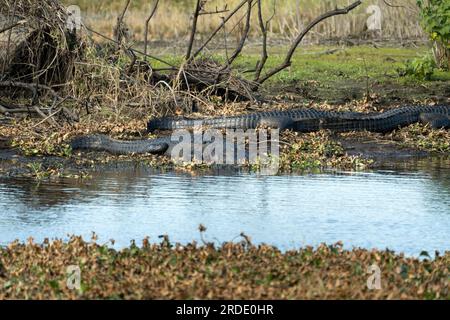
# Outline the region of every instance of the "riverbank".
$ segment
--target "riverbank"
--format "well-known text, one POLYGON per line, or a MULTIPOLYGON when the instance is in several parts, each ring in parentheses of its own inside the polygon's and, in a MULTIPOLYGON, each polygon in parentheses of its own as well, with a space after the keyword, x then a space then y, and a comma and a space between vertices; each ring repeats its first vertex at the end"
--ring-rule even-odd
MULTIPOLYGON (((0 299, 450 299, 450 294, 448 285, 450 257, 449 253, 430 258, 428 253, 422 252, 421 259, 408 257, 389 251, 354 249, 350 251, 343 249, 341 244, 322 245, 317 248, 308 247, 286 252, 265 245, 253 246, 247 236, 242 235, 242 243, 227 243, 221 246, 192 244, 183 246, 171 243, 166 237, 160 245, 150 244, 147 239, 139 246, 134 245, 119 251, 112 249, 108 246, 85 241, 75 236, 68 241, 47 241, 43 244, 27 243, 14 243, 0 249, 0 299), (67 288, 67 268, 71 266, 80 270, 80 290, 67 288), (380 280, 379 284, 370 277, 380 270, 380 280)), ((76 285, 77 281, 72 278, 70 282, 76 285)))
MULTIPOLYGON (((295 54, 291 68, 270 80, 262 89, 266 102, 228 102, 214 96, 199 100, 193 111, 192 100, 174 103, 173 96, 157 91, 141 91, 139 85, 126 91, 134 97, 129 99, 122 95, 123 87, 120 70, 126 65, 122 60, 112 64, 90 53, 89 60, 100 64, 87 65, 74 81, 74 87, 81 90, 76 93, 84 97, 87 93, 85 85, 92 86, 89 92, 91 105, 81 105, 77 103, 68 106, 78 119, 74 121, 63 112, 55 120, 50 117, 43 118, 31 113, 0 115, 0 159, 4 159, 0 167, 4 174, 34 176, 40 178, 69 175, 86 176, 92 168, 110 162, 135 161, 163 169, 176 167, 170 158, 147 155, 114 156, 104 153, 72 151, 68 144, 73 137, 95 133, 105 134, 117 139, 148 139, 156 137, 146 132, 146 123, 150 118, 176 114, 196 118, 236 115, 267 110, 283 110, 301 107, 310 107, 322 110, 366 112, 381 112, 406 105, 448 103, 449 72, 436 71, 429 80, 418 80, 409 76, 401 78, 395 70, 400 69, 411 59, 425 53, 428 49, 359 46, 355 47, 312 46, 303 48, 295 54), (107 89, 106 85, 95 81, 99 76, 117 89, 107 89)), ((283 133, 280 157, 280 173, 321 171, 325 169, 362 170, 372 169, 391 159, 422 157, 433 155, 448 155, 450 151, 450 132, 443 130, 434 130, 422 125, 416 124, 387 134, 360 133, 334 134, 326 131, 308 134, 283 133)), ((236 68, 244 70, 250 68, 258 60, 258 54, 250 51, 236 61, 236 68)), ((283 50, 279 48, 272 52, 267 67, 275 66, 282 57, 283 50)), ((3 103, 22 104, 21 100, 2 98, 3 103)), ((206 167, 184 164, 181 169, 192 169, 206 167)))

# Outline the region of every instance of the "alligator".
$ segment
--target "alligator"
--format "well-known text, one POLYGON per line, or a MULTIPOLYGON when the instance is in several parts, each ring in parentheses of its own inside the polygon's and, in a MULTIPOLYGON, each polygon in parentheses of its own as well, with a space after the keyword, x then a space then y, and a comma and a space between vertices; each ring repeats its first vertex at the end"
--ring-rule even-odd
MULTIPOLYGON (((148 132, 153 132, 157 130, 192 130, 196 128, 225 129, 254 129, 264 127, 277 128, 281 130, 290 129, 302 133, 318 131, 324 129, 336 132, 365 131, 384 133, 418 122, 429 125, 433 128, 439 129, 443 128, 450 129, 450 106, 445 105, 437 106, 407 106, 380 113, 369 113, 322 111, 314 109, 296 109, 290 110, 261 112, 229 117, 221 117, 206 119, 200 119, 159 118, 149 121, 147 127, 148 132)), ((102 151, 118 154, 143 153, 162 154, 166 153, 174 143, 169 136, 146 140, 128 141, 119 141, 103 135, 91 135, 75 138, 71 143, 72 149, 84 149, 102 151)))

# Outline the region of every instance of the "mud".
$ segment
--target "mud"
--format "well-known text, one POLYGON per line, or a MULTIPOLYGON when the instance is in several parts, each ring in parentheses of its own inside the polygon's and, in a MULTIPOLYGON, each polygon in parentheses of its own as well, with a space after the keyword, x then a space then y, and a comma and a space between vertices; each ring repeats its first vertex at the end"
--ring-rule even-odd
MULTIPOLYGON (((111 168, 118 169, 123 166, 128 167, 131 165, 146 164, 142 159, 124 158, 112 158, 106 161, 102 161, 102 159, 107 159, 109 155, 102 152, 86 152, 80 153, 75 157, 58 157, 24 156, 18 149, 4 148, 0 148, 0 175, 11 177, 24 176, 35 176, 37 173, 35 167, 42 173, 51 172, 53 177, 77 177, 94 172, 111 170, 111 168)), ((383 168, 391 165, 408 161, 412 159, 425 159, 432 155, 427 152, 398 146, 395 142, 385 141, 376 141, 365 138, 341 138, 337 137, 336 140, 340 142, 349 156, 359 156, 364 158, 374 160, 369 169, 383 168)), ((169 162, 167 157, 155 157, 156 160, 150 165, 153 169, 160 170, 169 170, 174 169, 173 166, 168 165, 169 162), (158 160, 160 160, 160 166, 158 160)), ((202 168, 199 170, 215 171, 220 171, 238 170, 238 167, 230 166, 216 166, 209 168, 202 168)))

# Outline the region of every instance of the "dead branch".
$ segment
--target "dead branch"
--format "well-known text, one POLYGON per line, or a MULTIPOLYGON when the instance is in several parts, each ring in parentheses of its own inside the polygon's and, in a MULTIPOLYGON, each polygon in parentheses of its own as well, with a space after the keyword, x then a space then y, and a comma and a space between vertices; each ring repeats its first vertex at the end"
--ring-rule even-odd
POLYGON ((38 106, 34 105, 32 107, 36 113, 40 115, 43 119, 44 123, 45 121, 47 122, 51 125, 53 125, 57 127, 59 127, 59 125, 52 117, 45 114, 38 106))
POLYGON ((6 108, 2 105, 0 105, 0 113, 3 114, 9 114, 26 113, 33 112, 35 111, 28 109, 30 108, 18 108, 12 109, 6 108))
POLYGON ((207 39, 188 60, 189 62, 194 58, 198 56, 209 43, 225 25, 247 2, 249 0, 243 0, 238 5, 238 6, 225 17, 222 22, 212 33, 207 39))
POLYGON ((152 19, 156 12, 159 2, 159 0, 156 0, 151 12, 147 19, 145 23, 144 42, 144 51, 145 55, 147 54, 148 44, 148 31, 150 20, 152 19))
MULTIPOLYGON (((160 62, 173 68, 179 69, 175 65, 155 56, 149 54, 145 54, 145 53, 139 50, 129 47, 128 46, 128 50, 130 50, 143 56, 160 62)), ((120 43, 117 41, 91 28, 86 25, 83 26, 89 31, 109 41, 119 45, 120 43)))
POLYGON ((59 99, 63 99, 50 87, 45 85, 34 83, 29 83, 10 81, 0 81, 0 87, 8 87, 19 88, 29 90, 34 94, 32 95, 37 95, 37 90, 42 90, 46 91, 55 98, 59 99))
POLYGON ((361 0, 356 2, 343 9, 336 9, 328 12, 320 16, 315 19, 300 33, 291 46, 283 62, 278 66, 268 71, 262 78, 257 81, 259 85, 263 83, 276 74, 290 66, 292 63, 292 58, 297 48, 306 35, 310 32, 309 31, 322 21, 334 16, 347 14, 362 4, 361 0))
POLYGON ((247 0, 248 6, 245 25, 244 30, 242 37, 238 46, 231 57, 228 60, 228 65, 231 65, 234 60, 239 56, 243 48, 248 37, 249 32, 250 28, 252 9, 253 4, 253 0, 247 0))
POLYGON ((0 33, 2 33, 10 30, 24 23, 26 21, 20 21, 18 22, 17 22, 2 29, 0 29, 0 33))
POLYGON ((203 11, 199 13, 200 16, 205 15, 211 15, 224 13, 229 12, 228 7, 228 6, 226 3, 224 9, 219 9, 216 7, 215 11, 203 11))
POLYGON ((256 67, 255 75, 254 77, 254 81, 256 82, 260 79, 261 73, 266 63, 268 58, 267 45, 267 30, 270 22, 273 18, 275 15, 275 8, 274 6, 274 11, 271 17, 265 22, 264 23, 262 12, 262 0, 258 0, 258 19, 260 28, 262 35, 262 47, 261 58, 256 67))
POLYGON ((189 60, 191 56, 194 40, 195 42, 195 36, 197 29, 198 18, 202 9, 202 0, 197 0, 196 5, 196 7, 193 16, 193 23, 192 25, 191 32, 186 55, 186 60, 189 60))
POLYGON ((116 27, 117 31, 116 38, 117 42, 121 42, 121 33, 123 22, 123 20, 130 4, 131 0, 127 0, 126 4, 121 14, 117 19, 117 25, 116 27))

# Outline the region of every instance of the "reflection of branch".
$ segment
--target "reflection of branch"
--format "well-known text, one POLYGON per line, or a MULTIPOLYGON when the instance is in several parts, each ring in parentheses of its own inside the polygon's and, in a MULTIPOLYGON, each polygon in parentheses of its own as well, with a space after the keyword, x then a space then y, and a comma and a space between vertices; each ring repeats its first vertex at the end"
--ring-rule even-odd
POLYGON ((291 46, 286 56, 284 61, 278 66, 269 71, 261 79, 257 80, 260 85, 276 74, 288 67, 292 64, 292 58, 297 48, 301 42, 311 29, 321 22, 333 16, 347 14, 363 3, 359 0, 354 3, 343 9, 336 9, 328 12, 320 16, 315 19, 300 33, 291 46))
POLYGON ((222 22, 213 32, 210 36, 200 47, 189 59, 190 60, 191 60, 201 53, 203 50, 209 43, 225 25, 245 4, 249 0, 243 0, 234 10, 229 13, 227 17, 224 18, 222 22))
POLYGON ((201 10, 202 10, 202 5, 201 7, 202 0, 197 0, 196 6, 193 17, 193 22, 191 30, 190 38, 186 55, 186 60, 189 60, 191 56, 193 45, 193 44, 195 40, 195 34, 196 34, 198 18, 201 10))
POLYGON ((159 2, 159 0, 156 0, 152 10, 150 14, 145 23, 145 27, 144 42, 144 53, 147 54, 148 42, 148 30, 150 21, 153 17, 156 12, 159 2))
POLYGON ((239 44, 233 54, 228 60, 228 65, 231 65, 234 60, 238 57, 242 50, 247 39, 250 28, 251 18, 252 8, 252 4, 253 0, 247 0, 248 4, 247 14, 246 17, 246 21, 243 34, 239 44))

